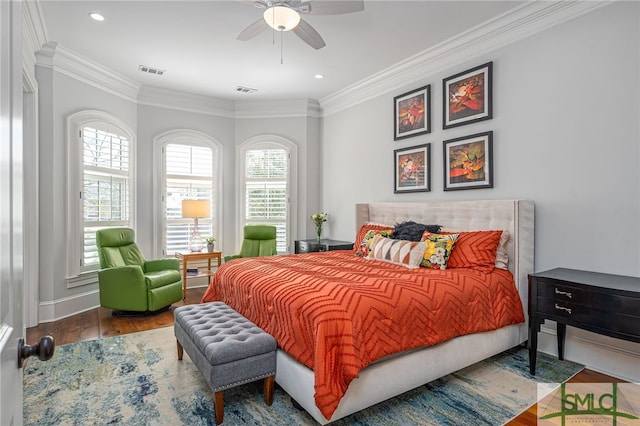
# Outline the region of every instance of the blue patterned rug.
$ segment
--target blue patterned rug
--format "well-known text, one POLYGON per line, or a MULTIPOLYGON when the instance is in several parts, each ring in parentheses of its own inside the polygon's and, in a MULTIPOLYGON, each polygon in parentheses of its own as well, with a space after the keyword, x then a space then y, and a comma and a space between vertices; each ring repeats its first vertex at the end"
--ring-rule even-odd
MULTIPOLYGON (((176 344, 172 327, 65 345, 56 348, 54 356, 48 363, 31 358, 24 372, 24 425, 30 425, 215 425, 212 392, 186 354, 182 362, 177 361, 176 344)), ((500 425, 518 415, 536 401, 537 382, 562 383, 584 367, 539 353, 535 379, 528 374, 528 353, 521 347, 503 353, 335 422, 334 425, 500 425)), ((293 407, 287 394, 276 386, 273 406, 269 407, 264 404, 261 381, 225 391, 224 425, 312 425, 317 424, 308 414, 293 407)))

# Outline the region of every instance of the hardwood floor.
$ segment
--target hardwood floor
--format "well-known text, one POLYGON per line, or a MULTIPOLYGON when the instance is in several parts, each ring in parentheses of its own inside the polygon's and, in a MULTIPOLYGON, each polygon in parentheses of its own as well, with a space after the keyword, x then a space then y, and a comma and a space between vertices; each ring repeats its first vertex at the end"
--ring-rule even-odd
POLYGON ((111 310, 103 308, 98 308, 50 323, 43 323, 35 327, 27 328, 26 344, 35 344, 43 335, 50 335, 54 337, 56 346, 87 340, 136 332, 165 327, 173 326, 173 311, 175 307, 182 306, 189 304, 199 303, 207 287, 188 288, 186 300, 173 304, 169 310, 157 314, 140 317, 115 317, 111 315, 111 310))
MULTIPOLYGON (((43 335, 53 335, 56 345, 60 345, 105 337, 118 335, 171 326, 173 325, 173 308, 189 304, 199 303, 206 289, 205 287, 188 289, 186 300, 174 304, 170 310, 158 314, 141 317, 113 317, 110 309, 98 308, 51 323, 45 323, 27 329, 27 344, 35 344, 43 335)), ((583 383, 602 383, 623 382, 625 381, 590 370, 585 369, 570 380, 570 382, 583 383)), ((509 426, 533 426, 537 424, 537 406, 534 405, 507 424, 509 426)))

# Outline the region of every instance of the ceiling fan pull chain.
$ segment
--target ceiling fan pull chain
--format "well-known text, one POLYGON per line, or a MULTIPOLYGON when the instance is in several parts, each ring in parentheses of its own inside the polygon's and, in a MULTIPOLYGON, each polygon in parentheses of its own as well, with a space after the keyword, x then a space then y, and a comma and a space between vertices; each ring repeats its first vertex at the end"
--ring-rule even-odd
POLYGON ((281 37, 281 66, 283 63, 283 32, 285 31, 280 31, 281 37))

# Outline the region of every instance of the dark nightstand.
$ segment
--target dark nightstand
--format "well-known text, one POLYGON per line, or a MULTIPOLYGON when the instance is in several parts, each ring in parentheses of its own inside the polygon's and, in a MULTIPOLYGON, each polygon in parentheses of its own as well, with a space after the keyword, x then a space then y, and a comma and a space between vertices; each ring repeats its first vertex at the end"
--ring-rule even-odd
POLYGON ((535 375, 537 344, 537 335, 546 318, 557 322, 558 355, 561 361, 564 357, 564 342, 567 325, 612 337, 640 343, 640 278, 560 268, 529 275, 529 340, 530 374, 535 375))
POLYGON ((319 243, 316 239, 310 239, 306 240, 295 240, 295 254, 316 252, 320 252, 338 250, 349 250, 353 248, 353 242, 332 240, 328 239, 321 239, 319 243))

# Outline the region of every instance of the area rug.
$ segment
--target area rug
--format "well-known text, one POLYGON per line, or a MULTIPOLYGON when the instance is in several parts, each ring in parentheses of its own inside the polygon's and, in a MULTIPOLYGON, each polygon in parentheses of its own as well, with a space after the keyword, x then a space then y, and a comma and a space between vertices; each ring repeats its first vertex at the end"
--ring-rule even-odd
MULTIPOLYGON (((45 363, 31 357, 24 372, 24 425, 215 425, 213 394, 185 352, 184 361, 178 361, 173 327, 65 345, 56 348, 53 358, 45 363)), ((583 366, 542 354, 538 355, 536 377, 528 375, 528 353, 522 346, 503 353, 335 422, 336 425, 500 425, 518 415, 536 401, 537 383, 561 383, 580 371, 583 366)), ((276 386, 273 406, 264 405, 261 382, 254 382, 224 392, 225 405, 224 425, 311 425, 318 424, 306 412, 295 409, 288 394, 276 386)))

